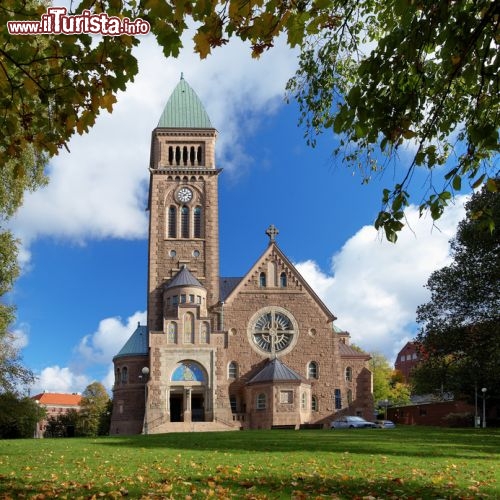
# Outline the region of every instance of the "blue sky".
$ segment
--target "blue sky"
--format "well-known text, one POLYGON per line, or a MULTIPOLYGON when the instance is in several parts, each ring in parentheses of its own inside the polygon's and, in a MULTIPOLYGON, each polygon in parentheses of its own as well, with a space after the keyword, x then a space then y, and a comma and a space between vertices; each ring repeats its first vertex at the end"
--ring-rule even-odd
MULTIPOLYGON (((147 36, 137 51, 140 71, 134 83, 119 98, 113 114, 103 114, 89 134, 75 137, 66 150, 49 163, 50 186, 26 197, 25 203, 11 224, 23 243, 21 255, 23 273, 9 298, 17 307, 18 319, 14 327, 25 363, 40 377, 30 391, 80 392, 95 379, 104 383, 109 390, 112 384, 112 359, 140 321, 145 324, 147 264, 147 192, 150 134, 182 72, 199 96, 219 134, 216 165, 224 170, 219 183, 221 276, 241 276, 247 272, 267 246, 266 228, 272 223, 281 231, 276 241, 336 316, 338 325, 351 333, 352 341, 370 352, 381 352, 393 363, 396 352, 416 334, 415 308, 428 298, 423 286, 432 271, 449 263, 448 243, 463 215, 464 197, 459 197, 434 229, 429 217, 420 219, 414 205, 406 212, 412 230, 404 230, 396 246, 386 242, 371 226, 380 207, 381 189, 392 186, 400 177, 409 155, 401 153, 400 163, 367 186, 331 156, 335 137, 325 133, 314 150, 305 144, 302 129, 297 127, 298 110, 295 104, 284 104, 285 81, 295 73, 296 54, 280 43, 258 61, 251 60, 249 48, 238 42, 230 43, 202 62, 194 55, 189 41, 178 60, 165 59, 151 36, 147 36)), ((415 175, 414 203, 418 204, 425 176, 415 175)))

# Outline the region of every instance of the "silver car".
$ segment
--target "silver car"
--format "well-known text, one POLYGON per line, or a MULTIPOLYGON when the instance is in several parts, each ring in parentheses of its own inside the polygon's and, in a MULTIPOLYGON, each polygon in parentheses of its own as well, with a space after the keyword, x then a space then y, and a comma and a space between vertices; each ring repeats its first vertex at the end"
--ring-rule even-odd
POLYGON ((377 428, 376 424, 368 421, 360 417, 356 416, 342 416, 331 422, 330 427, 331 429, 354 428, 377 428))
POLYGON ((391 429, 395 428, 396 426, 393 421, 387 420, 378 420, 375 422, 378 428, 382 428, 391 429))

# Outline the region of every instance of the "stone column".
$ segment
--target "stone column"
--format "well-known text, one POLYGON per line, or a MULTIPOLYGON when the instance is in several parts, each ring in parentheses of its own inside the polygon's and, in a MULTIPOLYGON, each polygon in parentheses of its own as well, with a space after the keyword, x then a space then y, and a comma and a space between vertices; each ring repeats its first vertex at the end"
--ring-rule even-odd
POLYGON ((192 420, 192 415, 191 396, 192 392, 191 388, 187 388, 185 389, 184 410, 184 422, 191 422, 192 420))

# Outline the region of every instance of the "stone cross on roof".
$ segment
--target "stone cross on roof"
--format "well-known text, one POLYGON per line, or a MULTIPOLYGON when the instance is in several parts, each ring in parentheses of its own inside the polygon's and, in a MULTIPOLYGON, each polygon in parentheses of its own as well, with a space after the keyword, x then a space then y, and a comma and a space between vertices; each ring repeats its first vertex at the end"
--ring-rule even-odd
POLYGON ((269 236, 270 240, 269 242, 271 243, 275 242, 276 236, 278 235, 279 231, 273 224, 271 224, 266 231, 266 234, 269 236))

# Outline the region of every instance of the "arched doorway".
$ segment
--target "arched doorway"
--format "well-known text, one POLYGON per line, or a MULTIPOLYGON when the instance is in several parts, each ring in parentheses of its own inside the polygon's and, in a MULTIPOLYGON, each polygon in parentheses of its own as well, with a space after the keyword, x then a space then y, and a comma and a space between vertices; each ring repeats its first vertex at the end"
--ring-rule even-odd
POLYGON ((170 378, 169 399, 170 422, 188 422, 205 421, 206 408, 208 399, 207 394, 207 377, 205 369, 197 362, 190 360, 183 360, 177 364, 170 378))

